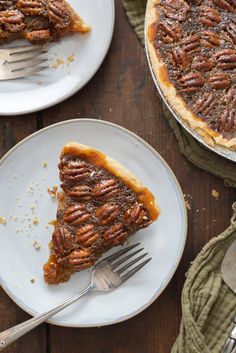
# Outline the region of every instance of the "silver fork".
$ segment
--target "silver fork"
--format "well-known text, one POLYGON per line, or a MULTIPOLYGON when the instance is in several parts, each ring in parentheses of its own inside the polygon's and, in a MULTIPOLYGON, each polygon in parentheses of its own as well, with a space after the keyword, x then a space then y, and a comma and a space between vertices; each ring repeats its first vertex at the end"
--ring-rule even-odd
POLYGON ((28 76, 31 76, 37 74, 48 67, 47 65, 39 66, 47 62, 47 58, 43 58, 40 56, 48 52, 41 46, 24 46, 22 47, 8 48, 0 49, 0 80, 9 80, 21 78, 28 76))
POLYGON ((99 262, 93 269, 89 286, 88 287, 59 305, 45 313, 38 315, 33 318, 0 333, 0 351, 2 350, 22 336, 45 321, 53 315, 59 312, 90 292, 95 291, 108 292, 118 287, 126 281, 150 261, 152 258, 148 258, 140 263, 140 260, 148 255, 148 253, 144 253, 136 257, 136 255, 144 250, 144 248, 140 248, 125 256, 123 256, 131 250, 137 247, 141 243, 137 243, 119 251, 99 262))

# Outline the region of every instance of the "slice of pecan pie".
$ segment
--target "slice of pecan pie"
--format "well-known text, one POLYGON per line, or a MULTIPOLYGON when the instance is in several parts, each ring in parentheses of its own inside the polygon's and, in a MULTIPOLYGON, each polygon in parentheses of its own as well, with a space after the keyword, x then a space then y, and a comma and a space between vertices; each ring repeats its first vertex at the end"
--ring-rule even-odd
POLYGON ((236 17, 236 0, 148 0, 146 19, 146 29, 148 49, 153 70, 163 93, 168 102, 183 120, 204 137, 207 143, 211 145, 218 144, 236 150, 236 17))
POLYGON ((93 266, 98 258, 105 252, 115 246, 123 244, 128 237, 140 229, 149 226, 159 216, 159 209, 151 192, 130 172, 117 162, 97 150, 87 146, 72 142, 64 146, 61 155, 59 166, 61 185, 63 191, 58 195, 58 203, 57 218, 54 225, 54 230, 50 244, 50 256, 48 261, 44 266, 44 278, 47 283, 52 284, 67 281, 71 274, 93 266))
POLYGON ((19 38, 24 38, 32 43, 40 44, 58 39, 64 35, 78 32, 85 33, 89 31, 90 27, 85 24, 79 15, 78 16, 68 3, 64 0, 0 0, 0 43, 10 41, 19 38))

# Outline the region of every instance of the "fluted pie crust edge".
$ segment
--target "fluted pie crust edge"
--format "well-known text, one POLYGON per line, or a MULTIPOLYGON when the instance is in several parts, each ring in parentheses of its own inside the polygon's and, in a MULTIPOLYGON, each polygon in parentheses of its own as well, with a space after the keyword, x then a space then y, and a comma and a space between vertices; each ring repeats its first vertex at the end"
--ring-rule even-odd
POLYGON ((149 213, 151 220, 154 221, 157 219, 160 213, 160 209, 155 200, 153 195, 134 175, 117 161, 107 156, 101 152, 91 147, 75 142, 68 142, 63 148, 61 154, 61 158, 65 155, 71 155, 83 158, 94 164, 99 167, 104 169, 115 176, 120 179, 137 194, 138 199, 145 207, 149 213))
POLYGON ((213 130, 200 118, 195 115, 187 106, 183 99, 179 96, 175 87, 169 79, 168 75, 168 71, 167 67, 161 58, 161 56, 155 48, 153 44, 153 26, 157 27, 156 26, 158 22, 155 6, 159 4, 161 0, 148 0, 146 11, 145 30, 146 33, 147 47, 153 71, 164 96, 173 109, 174 109, 185 123, 186 123, 200 135, 201 135, 207 144, 213 147, 215 144, 223 146, 229 149, 236 150, 236 138, 228 139, 224 138, 221 134, 213 130))

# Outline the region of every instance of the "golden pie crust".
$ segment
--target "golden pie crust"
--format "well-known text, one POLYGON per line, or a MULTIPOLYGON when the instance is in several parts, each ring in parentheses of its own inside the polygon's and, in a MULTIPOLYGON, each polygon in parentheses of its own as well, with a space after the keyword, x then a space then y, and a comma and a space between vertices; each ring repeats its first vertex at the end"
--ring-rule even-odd
POLYGON ((161 55, 157 48, 154 47, 154 41, 157 29, 156 29, 159 22, 159 12, 156 7, 162 2, 159 0, 148 0, 146 14, 145 32, 147 41, 147 47, 153 71, 164 96, 173 109, 175 110, 185 123, 186 123, 200 135, 204 138, 205 142, 210 146, 214 146, 215 144, 223 146, 229 149, 236 150, 236 137, 229 139, 224 138, 222 134, 210 128, 201 118, 196 116, 187 105, 180 95, 179 95, 175 86, 169 79, 168 70, 167 66, 161 57, 161 55))

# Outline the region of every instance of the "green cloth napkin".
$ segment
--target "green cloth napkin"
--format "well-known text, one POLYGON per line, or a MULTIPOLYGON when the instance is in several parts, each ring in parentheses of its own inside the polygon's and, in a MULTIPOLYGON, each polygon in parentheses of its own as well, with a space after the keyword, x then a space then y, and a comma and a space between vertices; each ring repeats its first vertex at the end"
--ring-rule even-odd
MULTIPOLYGON (((207 149, 196 141, 192 136, 183 129, 163 104, 165 116, 174 132, 179 144, 180 151, 189 161, 201 168, 225 180, 226 184, 227 185, 236 187, 236 167, 235 163, 229 161, 219 156, 207 149)), ((123 0, 123 2, 128 18, 141 42, 144 46, 144 19, 147 0, 123 0)))

